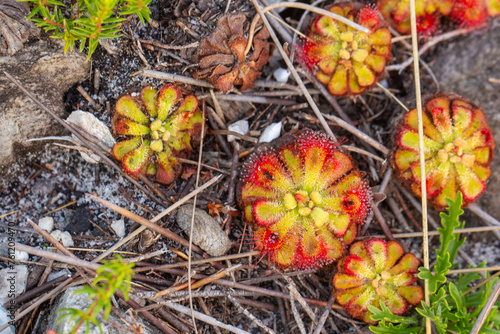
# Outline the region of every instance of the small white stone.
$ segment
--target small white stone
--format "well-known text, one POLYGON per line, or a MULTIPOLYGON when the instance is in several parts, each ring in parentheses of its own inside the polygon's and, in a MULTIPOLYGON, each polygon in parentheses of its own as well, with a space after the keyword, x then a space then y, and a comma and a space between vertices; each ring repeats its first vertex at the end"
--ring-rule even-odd
POLYGON ((51 233, 51 234, 54 238, 60 242, 66 247, 70 247, 74 246, 74 243, 72 238, 69 232, 65 231, 66 232, 63 232, 59 230, 56 230, 51 233))
MULTIPOLYGON (((247 120, 240 120, 228 126, 228 130, 231 131, 244 135, 248 132, 249 128, 249 124, 247 120)), ((232 135, 228 135, 228 142, 231 142, 238 138, 232 135)))
POLYGON ((123 238, 125 235, 125 227, 124 220, 122 219, 118 220, 116 220, 112 222, 111 227, 118 237, 123 238))
POLYGON ((388 89, 389 87, 389 85, 387 79, 383 78, 385 79, 380 80, 379 82, 382 87, 383 85, 383 87, 388 89))
POLYGON ((275 139, 279 137, 281 132, 282 122, 277 122, 279 123, 273 123, 268 126, 263 132, 259 140, 259 143, 263 143, 270 142, 275 139))
POLYGON ((44 217, 39 220, 38 225, 40 228, 50 233, 53 230, 54 226, 54 221, 52 217, 44 217))
POLYGON ((25 261, 27 261, 29 259, 29 255, 28 253, 24 251, 20 251, 16 249, 14 253, 15 257, 16 260, 25 261))
POLYGON ((273 76, 278 82, 285 83, 287 82, 291 73, 288 69, 281 68, 277 68, 273 73, 273 76))
MULTIPOLYGON (((93 114, 79 110, 76 110, 70 114, 70 115, 66 120, 78 126, 94 137, 99 140, 100 143, 107 147, 112 148, 116 142, 109 129, 106 125, 94 116, 93 114)), ((80 151, 80 153, 83 159, 90 163, 96 163, 100 161, 100 157, 95 154, 90 154, 90 156, 84 152, 80 151)), ((77 138, 73 136, 73 137, 76 142, 80 142, 77 138)))

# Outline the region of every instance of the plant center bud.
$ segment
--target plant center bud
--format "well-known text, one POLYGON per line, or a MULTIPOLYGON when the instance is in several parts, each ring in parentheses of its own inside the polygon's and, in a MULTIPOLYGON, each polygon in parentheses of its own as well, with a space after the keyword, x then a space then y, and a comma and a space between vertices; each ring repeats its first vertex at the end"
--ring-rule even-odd
POLYGON ((163 149, 163 144, 161 140, 155 140, 151 143, 150 147, 153 151, 157 152, 161 152, 163 149))
POLYGON ((152 132, 159 130, 162 125, 162 124, 161 120, 157 119, 155 121, 151 122, 150 127, 151 131, 154 131, 152 132))

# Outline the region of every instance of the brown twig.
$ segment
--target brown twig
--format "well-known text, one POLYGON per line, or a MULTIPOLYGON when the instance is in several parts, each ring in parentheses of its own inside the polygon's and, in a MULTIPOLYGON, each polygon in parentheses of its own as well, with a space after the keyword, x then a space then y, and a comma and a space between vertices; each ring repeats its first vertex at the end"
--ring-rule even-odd
POLYGON ((250 321, 259 327, 265 332, 271 334, 275 334, 275 332, 266 326, 258 319, 241 305, 238 300, 232 296, 228 294, 227 298, 235 305, 237 309, 247 317, 251 320, 250 321))
MULTIPOLYGON (((216 139, 218 143, 224 152, 229 157, 233 156, 232 155, 231 151, 228 144, 223 136, 219 134, 216 134, 216 139)), ((209 119, 210 127, 214 130, 219 130, 220 128, 216 122, 214 118, 210 112, 207 115, 208 121, 209 119)))
MULTIPOLYGON (((208 169, 216 171, 222 174, 229 175, 230 175, 230 172, 226 171, 219 168, 214 167, 203 163, 201 163, 201 166, 208 169)), ((198 165, 198 162, 183 158, 177 157, 178 160, 183 163, 194 165, 198 165)))
POLYGON ((321 331, 327 319, 330 312, 331 308, 335 301, 335 296, 332 294, 326 306, 324 311, 319 320, 316 328, 313 334, 319 334, 321 331))
POLYGON ((212 130, 211 129, 210 134, 218 135, 216 134, 223 135, 231 135, 239 138, 246 141, 256 144, 258 143, 258 139, 250 136, 244 135, 234 131, 226 130, 212 130))
MULTIPOLYGON (((277 300, 281 321, 283 325, 284 329, 284 334, 289 334, 290 331, 289 331, 287 318, 285 308, 283 299, 279 298, 277 300)), ((279 288, 276 284, 276 291, 279 291, 279 288)))
MULTIPOLYGON (((60 251, 68 255, 63 255, 56 253, 44 251, 28 246, 16 243, 16 248, 22 251, 51 259, 61 262, 69 263, 76 266, 80 266, 95 271, 101 266, 94 262, 83 261, 79 259, 72 253, 66 249, 56 240, 46 232, 42 230, 34 223, 28 220, 33 227, 56 246, 60 251)), ((176 332, 172 331, 169 327, 158 321, 159 320, 148 312, 141 312, 141 314, 153 323, 165 333, 172 334, 176 334, 176 332)), ((129 299, 126 302, 135 309, 140 307, 140 305, 129 299)), ((125 301, 125 298, 121 292, 117 290, 116 295, 125 301)), ((84 274, 80 271, 80 275, 88 280, 84 274)))
MULTIPOLYGON (((259 251, 252 251, 244 253, 233 254, 217 257, 212 257, 200 260, 192 261, 190 265, 197 265, 204 264, 212 262, 218 262, 248 257, 249 256, 254 256, 259 254, 259 251)), ((189 262, 180 262, 169 264, 159 265, 155 265, 143 267, 136 267, 134 272, 154 271, 163 269, 180 268, 187 266, 189 262)))
POLYGON ((486 319, 498 298, 500 294, 500 279, 495 285, 487 301, 477 319, 470 333, 472 334, 476 334, 480 333, 481 328, 486 319))
POLYGON ((387 225, 385 220, 377 205, 373 204, 372 203, 372 208, 374 215, 383 231, 386 237, 390 240, 394 240, 394 237, 391 232, 388 226, 387 225))
POLYGON ((363 140, 371 146, 383 153, 383 154, 388 155, 390 150, 378 141, 372 138, 352 125, 337 117, 333 115, 321 114, 326 118, 332 121, 336 124, 359 138, 363 140))
POLYGON ((290 303, 292 311, 292 313, 295 319, 295 321, 301 333, 302 334, 306 334, 306 332, 304 324, 301 316, 297 309, 296 305, 295 304, 295 300, 294 295, 293 295, 290 290, 290 303))
POLYGON ((238 328, 231 325, 225 324, 219 321, 212 317, 197 311, 192 310, 187 307, 181 305, 176 303, 168 303, 164 306, 175 310, 189 316, 193 316, 197 319, 201 321, 205 322, 211 325, 217 326, 224 329, 237 334, 251 334, 244 330, 238 328))
POLYGON ((101 265, 87 261, 82 260, 69 256, 47 251, 17 243, 15 245, 16 249, 20 251, 24 251, 30 254, 54 260, 60 262, 69 264, 76 267, 78 266, 83 268, 87 268, 96 271, 101 265))
POLYGON ((157 310, 158 314, 169 323, 173 325, 176 329, 181 331, 183 334, 192 332, 191 331, 191 330, 188 326, 178 319, 168 311, 162 308, 158 309, 160 310, 157 310))
POLYGON ((398 200, 400 204, 403 208, 406 214, 410 220, 417 230, 422 231, 422 229, 420 225, 414 217, 413 215, 408 208, 404 200, 398 190, 399 189, 394 188, 393 190, 393 194, 395 195, 398 200))

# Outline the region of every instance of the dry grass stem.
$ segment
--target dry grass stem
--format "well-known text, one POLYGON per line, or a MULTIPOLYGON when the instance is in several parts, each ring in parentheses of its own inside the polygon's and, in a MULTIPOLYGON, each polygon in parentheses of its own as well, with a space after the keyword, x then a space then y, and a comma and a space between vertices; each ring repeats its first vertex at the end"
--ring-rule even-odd
POLYGON ((293 27, 287 23, 282 19, 275 15, 271 12, 268 13, 268 14, 279 22, 284 26, 291 30, 292 31, 296 34, 302 36, 300 37, 306 38, 306 35, 302 33, 298 30, 293 27))
POLYGON ((498 280, 494 287, 492 292, 478 317, 470 333, 472 334, 476 334, 480 333, 481 328, 484 323, 490 312, 494 306, 500 294, 500 280, 498 280))
MULTIPOLYGON (((222 169, 218 168, 202 163, 201 162, 201 166, 208 169, 219 172, 219 173, 227 175, 230 175, 230 172, 222 169)), ((194 165, 198 165, 198 162, 191 160, 183 158, 178 157, 177 159, 181 162, 184 163, 194 165)))
POLYGON ((389 90, 382 85, 378 82, 377 81, 377 86, 388 96, 394 100, 407 112, 409 112, 409 109, 389 90))
POLYGON ((372 158, 383 163, 386 163, 386 159, 381 158, 367 151, 357 147, 350 145, 341 145, 340 147, 348 151, 358 153, 372 158))
POLYGON ((216 96, 215 95, 213 89, 210 89, 210 95, 212 99, 215 110, 217 114, 223 123, 225 124, 226 122, 222 108, 221 108, 216 96))
MULTIPOLYGON (((188 277, 191 277, 191 268, 193 245, 192 240, 193 236, 195 211, 196 209, 197 194, 195 194, 193 201, 192 213, 191 218, 189 238, 188 251, 188 277)), ((200 176, 201 168, 201 162, 203 150, 204 137, 205 129, 205 122, 202 122, 201 132, 200 137, 201 138, 200 143, 198 159, 198 165, 196 175, 195 188, 198 188, 200 176)), ((193 287, 189 278, 188 280, 189 302, 192 313, 191 315, 194 327, 195 333, 198 334, 197 326, 194 315, 193 300, 191 292, 193 287)), ((202 111, 202 119, 205 119, 206 104, 207 103, 203 102, 202 111)))
MULTIPOLYGON (((101 253, 107 251, 103 249, 87 248, 67 247, 66 248, 67 250, 72 251, 92 252, 96 252, 101 253)), ((138 255, 138 254, 134 252, 120 251, 115 251, 112 253, 131 255, 138 255)), ((51 250, 58 249, 55 247, 47 247, 47 249, 53 249, 51 250)))
POLYGON ((19 210, 16 210, 9 212, 2 215, 0 215, 0 219, 16 213, 20 211, 19 210))
POLYGON ((447 273, 450 275, 455 274, 461 274, 477 272, 494 271, 498 271, 500 270, 500 266, 494 266, 490 267, 485 267, 467 268, 451 270, 447 273))
MULTIPOLYGON (((420 56, 427 51, 427 50, 440 42, 462 35, 471 31, 471 28, 462 28, 464 29, 459 29, 451 31, 435 37, 429 39, 427 43, 419 49, 418 56, 420 56)), ((390 65, 386 67, 386 71, 397 71, 401 72, 412 63, 414 59, 415 55, 402 63, 394 65, 390 65)))
POLYGON ((372 138, 358 129, 352 125, 341 119, 333 115, 323 114, 322 112, 322 116, 332 121, 342 128, 356 136, 364 141, 385 155, 389 154, 390 150, 378 141, 372 138))
POLYGON ((47 251, 17 243, 16 242, 15 246, 17 250, 21 251, 25 251, 26 253, 49 259, 60 262, 69 264, 76 267, 77 266, 90 269, 96 271, 101 265, 87 261, 82 260, 58 253, 47 251))
POLYGON ((500 276, 500 271, 498 271, 498 272, 491 276, 478 283, 474 286, 467 290, 463 292, 463 295, 465 295, 471 292, 487 283, 497 277, 500 276))
POLYGON ((294 281, 288 276, 284 275, 280 275, 287 283, 287 287, 290 292, 290 295, 294 297, 304 309, 313 322, 313 324, 316 324, 317 322, 316 316, 302 295, 298 291, 294 281))
POLYGON ((500 222, 490 215, 481 209, 476 203, 471 203, 467 208, 472 212, 482 219, 485 223, 491 226, 500 226, 500 222))
MULTIPOLYGON (((250 251, 250 252, 235 254, 228 255, 217 257, 212 257, 200 260, 192 261, 190 265, 197 265, 204 264, 212 262, 217 262, 236 259, 243 258, 250 256, 255 256, 261 253, 258 251, 250 251)), ((146 271, 166 269, 175 268, 181 268, 187 266, 189 262, 177 262, 177 263, 161 265, 154 266, 148 267, 141 267, 135 268, 135 272, 142 272, 146 271)))
MULTIPOLYGON (((418 50, 418 39, 417 30, 415 0, 410 0, 410 9, 411 27, 412 43, 415 85, 416 105, 418 117, 419 154, 420 159, 421 177, 422 216, 423 242, 423 264, 426 269, 430 269, 429 260, 428 220, 427 219, 427 198, 426 179, 425 152, 423 125, 422 105, 420 83, 419 55, 418 50)), ((429 284, 428 280, 424 280, 424 296, 425 302, 430 308, 429 284)), ((426 317, 426 333, 431 334, 431 320, 426 317)))
POLYGON ((42 215, 42 216, 46 216, 53 213, 58 211, 62 209, 77 203, 77 200, 72 200, 74 201, 71 201, 58 207, 57 208, 42 215))

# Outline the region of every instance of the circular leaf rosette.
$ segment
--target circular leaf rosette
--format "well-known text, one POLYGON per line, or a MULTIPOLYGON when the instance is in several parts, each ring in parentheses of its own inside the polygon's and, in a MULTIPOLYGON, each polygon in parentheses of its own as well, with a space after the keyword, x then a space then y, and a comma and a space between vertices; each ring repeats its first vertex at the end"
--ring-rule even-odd
POLYGON ((371 7, 352 2, 342 2, 326 9, 331 12, 347 18, 369 29, 368 33, 357 30, 341 22, 327 16, 318 16, 311 25, 300 54, 300 59, 312 70, 317 65, 316 78, 327 87, 331 95, 350 96, 362 93, 376 84, 382 74, 386 64, 392 57, 391 33, 385 26, 377 11, 371 7))
POLYGON ((351 157, 337 148, 339 144, 326 135, 311 131, 307 131, 291 136, 276 147, 267 148, 251 156, 244 167, 240 202, 244 210, 245 219, 253 224, 255 245, 263 256, 267 255, 272 262, 281 268, 317 268, 330 264, 343 256, 347 245, 354 241, 358 226, 364 223, 371 211, 371 192, 362 172, 355 168, 351 157))
MULTIPOLYGON (((438 94, 424 104, 423 111, 426 181, 427 196, 429 201, 433 203, 436 209, 443 210, 447 206, 446 198, 455 199, 458 191, 462 192, 464 199, 463 207, 476 200, 486 189, 486 183, 491 173, 490 166, 493 156, 495 145, 492 134, 481 108, 457 96, 438 94)), ((407 112, 398 128, 396 146, 392 155, 392 164, 397 176, 404 186, 408 188, 417 196, 421 196, 421 173, 419 156, 418 120, 417 109, 407 112)))
MULTIPOLYGON (((429 35, 437 31, 439 28, 441 17, 449 15, 454 5, 455 0, 415 0, 416 8, 417 30, 420 34, 429 35)), ((377 6, 382 14, 400 34, 408 34, 411 32, 410 17, 410 0, 378 0, 377 6)))
POLYGON ((184 97, 176 85, 168 84, 158 91, 150 86, 144 87, 138 96, 126 95, 120 97, 116 103, 112 125, 114 135, 119 139, 125 139, 116 143, 112 150, 112 154, 116 160, 120 161, 124 172, 136 178, 141 174, 155 177, 157 182, 163 184, 171 184, 181 172, 181 165, 177 158, 192 150, 192 143, 200 140, 201 127, 204 120, 199 109, 196 97, 192 95, 184 97))
POLYGON ((478 27, 488 21, 489 17, 500 15, 500 0, 455 0, 450 16, 451 19, 461 25, 467 27, 478 27))
POLYGON ((351 245, 347 256, 338 262, 338 272, 333 279, 334 293, 339 304, 353 317, 374 324, 367 306, 371 305, 379 309, 382 302, 396 315, 403 315, 413 306, 419 304, 423 297, 422 287, 416 285, 418 269, 420 262, 412 253, 406 253, 397 241, 386 241, 379 239, 372 239, 367 241, 358 241, 351 245))

